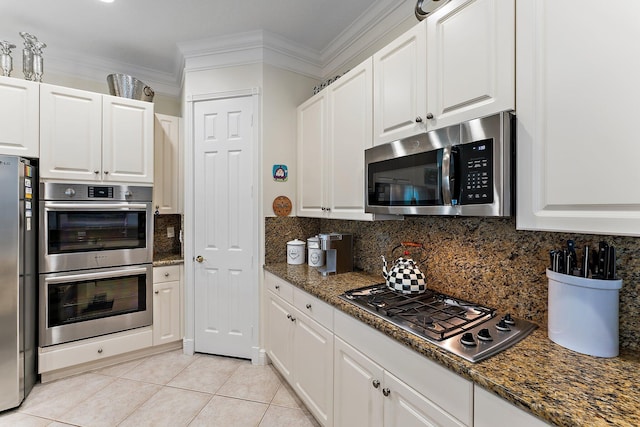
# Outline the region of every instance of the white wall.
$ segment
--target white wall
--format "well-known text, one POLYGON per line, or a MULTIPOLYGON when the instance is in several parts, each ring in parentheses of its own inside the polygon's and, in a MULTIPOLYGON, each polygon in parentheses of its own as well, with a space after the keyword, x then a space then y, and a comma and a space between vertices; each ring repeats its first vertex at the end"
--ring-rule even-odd
POLYGON ((263 141, 264 145, 263 154, 263 210, 265 216, 275 216, 272 209, 272 204, 275 197, 282 195, 289 197, 293 204, 292 212, 295 212, 296 196, 297 163, 296 156, 296 140, 297 126, 296 107, 313 95, 313 88, 318 82, 314 79, 269 65, 264 65, 263 125, 263 141), (288 166, 289 177, 287 182, 275 182, 272 177, 272 169, 274 164, 284 164, 288 166))

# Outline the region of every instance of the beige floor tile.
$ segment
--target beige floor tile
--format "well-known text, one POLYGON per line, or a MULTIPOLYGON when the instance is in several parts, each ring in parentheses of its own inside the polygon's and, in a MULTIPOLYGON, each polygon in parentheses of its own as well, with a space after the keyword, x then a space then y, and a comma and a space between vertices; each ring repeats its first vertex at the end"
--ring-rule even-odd
POLYGON ((148 426, 159 427, 163 426, 172 427, 186 426, 189 422, 195 418, 204 406, 208 403, 212 396, 209 394, 168 387, 164 387, 148 400, 121 423, 118 427, 139 427, 148 426))
POLYGON ((201 355, 192 363, 181 372, 172 380, 166 385, 214 394, 229 378, 238 368, 242 364, 249 364, 250 362, 232 358, 206 355, 201 355))
POLYGON ((309 413, 301 409, 293 408, 288 408, 274 405, 270 405, 258 427, 319 427, 319 425, 309 413))
POLYGON ((108 427, 116 425, 129 415, 161 389, 161 386, 144 382, 135 381, 124 379, 118 379, 77 405, 69 412, 61 416, 58 420, 80 426, 101 427, 108 427))
POLYGON ((214 396, 211 400, 189 426, 190 427, 254 427, 258 426, 268 407, 267 404, 220 396, 214 396))
POLYGON ((283 381, 270 404, 281 406, 293 408, 299 408, 303 407, 303 404, 288 384, 283 381))
POLYGON ((259 402, 270 403, 277 391, 281 383, 279 378, 274 372, 270 365, 261 366, 248 364, 244 364, 239 366, 235 372, 217 392, 218 395, 256 401, 259 402))
POLYGON ((110 366, 92 371, 97 374, 119 377, 127 373, 142 363, 146 359, 142 358, 133 361, 121 363, 110 366))
POLYGON ((68 378, 45 384, 37 384, 23 403, 18 411, 29 414, 58 420, 60 416, 68 412, 80 403, 108 385, 116 378, 92 373, 88 373, 68 378))
POLYGON ((44 427, 50 424, 53 420, 38 417, 23 413, 18 412, 15 410, 7 411, 3 413, 0 413, 0 427, 44 427))
POLYGON ((191 356, 183 354, 182 350, 177 350, 152 356, 144 360, 132 370, 122 375, 121 378, 147 382, 164 385, 170 381, 190 364, 197 360, 197 355, 191 356))

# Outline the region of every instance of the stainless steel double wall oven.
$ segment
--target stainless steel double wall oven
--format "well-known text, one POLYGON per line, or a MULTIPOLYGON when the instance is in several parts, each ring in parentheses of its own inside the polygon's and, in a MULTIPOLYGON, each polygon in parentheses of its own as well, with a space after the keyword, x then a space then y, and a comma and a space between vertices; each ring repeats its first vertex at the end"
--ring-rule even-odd
POLYGON ((145 326, 152 325, 152 268, 153 244, 152 187, 116 185, 101 185, 41 183, 39 209, 41 226, 39 291, 40 297, 39 346, 47 346, 145 326))

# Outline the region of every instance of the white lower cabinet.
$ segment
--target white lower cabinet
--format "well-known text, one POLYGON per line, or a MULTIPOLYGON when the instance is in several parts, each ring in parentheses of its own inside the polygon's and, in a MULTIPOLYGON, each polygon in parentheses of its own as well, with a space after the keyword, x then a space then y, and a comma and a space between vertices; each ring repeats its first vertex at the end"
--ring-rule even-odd
POLYGON ((474 427, 509 427, 513 426, 524 427, 539 427, 548 426, 550 425, 519 408, 496 396, 476 385, 474 388, 474 427))
POLYGON ((181 326, 181 293, 182 289, 181 268, 180 264, 171 266, 154 267, 153 272, 153 345, 158 345, 176 341, 182 339, 181 326))
MULTIPOLYGON (((335 357, 334 388, 335 398, 334 421, 336 427, 341 426, 365 425, 377 427, 460 426, 470 425, 471 386, 457 380, 467 381, 449 372, 452 381, 437 381, 438 378, 430 379, 428 365, 418 370, 419 375, 403 372, 403 379, 388 371, 363 353, 375 354, 376 350, 369 348, 356 349, 336 335, 335 340, 335 357), (455 409, 466 422, 461 421, 446 411, 432 400, 439 394, 424 395, 409 384, 409 377, 420 381, 434 382, 438 385, 446 384, 461 392, 459 399, 455 398, 446 402, 450 407, 455 409)), ((403 353, 392 346, 385 346, 383 351, 387 351, 397 356, 395 364, 400 371, 411 365, 411 361, 403 358, 403 353)), ((379 343, 374 342, 370 344, 377 347, 379 343)))
POLYGON ((268 321, 266 341, 267 354, 274 365, 291 386, 317 420, 324 426, 333 426, 333 353, 334 345, 332 332, 315 320, 322 318, 326 304, 306 294, 304 305, 305 313, 294 307, 295 292, 289 292, 291 285, 267 273, 264 278, 267 285, 268 321), (287 302, 278 295, 291 297, 287 302))

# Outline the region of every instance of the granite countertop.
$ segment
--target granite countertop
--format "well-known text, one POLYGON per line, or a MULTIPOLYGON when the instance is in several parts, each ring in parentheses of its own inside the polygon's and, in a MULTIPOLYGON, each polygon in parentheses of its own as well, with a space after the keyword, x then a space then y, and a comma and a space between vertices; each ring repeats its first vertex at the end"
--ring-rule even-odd
POLYGON ((183 264, 184 262, 183 256, 180 254, 174 254, 168 253, 170 254, 154 254, 153 265, 155 267, 173 265, 183 264))
POLYGON ((384 333, 426 357, 435 361, 466 378, 550 423, 561 426, 640 426, 640 355, 622 351, 618 358, 599 358, 580 354, 553 343, 547 336, 546 327, 542 325, 529 336, 514 346, 482 362, 472 363, 453 355, 421 338, 415 336, 337 297, 344 291, 381 282, 381 276, 355 272, 323 277, 316 270, 305 265, 289 265, 284 263, 266 265, 264 269, 384 333))

